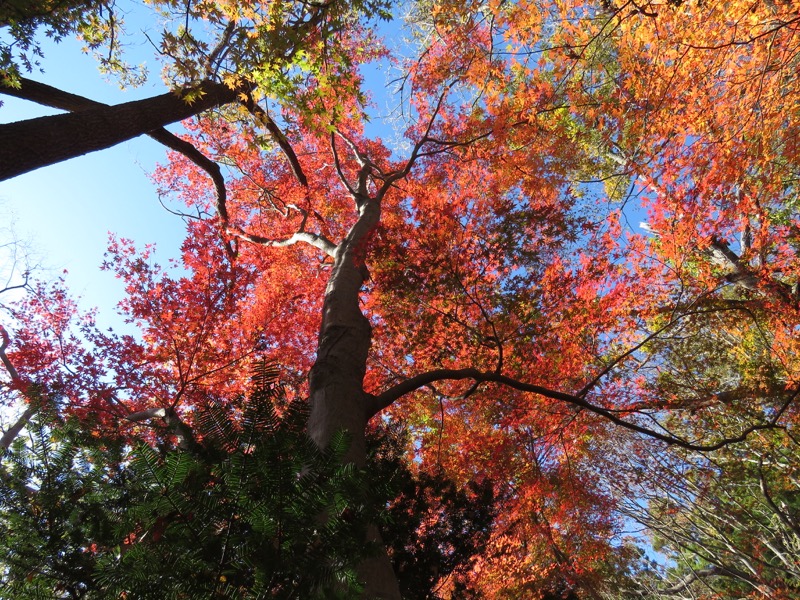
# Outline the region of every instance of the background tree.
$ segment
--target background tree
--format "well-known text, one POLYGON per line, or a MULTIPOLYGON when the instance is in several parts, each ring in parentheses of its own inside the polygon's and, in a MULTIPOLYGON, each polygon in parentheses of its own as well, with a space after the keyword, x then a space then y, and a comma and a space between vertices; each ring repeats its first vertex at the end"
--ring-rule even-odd
POLYGON ((797 491, 792 455, 796 445, 793 408, 797 392, 786 387, 794 364, 783 362, 780 354, 772 350, 773 337, 757 296, 745 297, 737 286, 730 287, 725 297, 683 319, 665 339, 656 339, 648 345, 649 356, 641 371, 651 371, 652 396, 662 398, 671 407, 670 427, 685 439, 694 439, 710 428, 732 433, 761 418, 781 419, 781 426, 756 431, 736 445, 701 454, 680 449, 659 451, 631 441, 625 456, 626 477, 609 479, 609 485, 625 498, 620 510, 652 531, 656 546, 675 561, 665 580, 651 586, 652 597, 705 597, 715 592, 722 597, 791 597, 796 594, 796 542, 794 497, 797 491))

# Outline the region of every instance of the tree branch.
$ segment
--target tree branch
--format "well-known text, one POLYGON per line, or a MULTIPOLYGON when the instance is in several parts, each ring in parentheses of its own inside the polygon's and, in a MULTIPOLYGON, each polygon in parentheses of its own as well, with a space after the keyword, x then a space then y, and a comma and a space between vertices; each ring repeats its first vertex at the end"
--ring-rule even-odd
POLYGON ((226 231, 231 235, 256 244, 273 247, 285 247, 293 245, 299 242, 304 242, 324 252, 329 256, 333 257, 335 255, 336 245, 323 235, 303 231, 297 232, 288 238, 280 240, 246 233, 236 226, 229 226, 226 231))
MULTIPOLYGON (((216 211, 225 228, 228 222, 228 216, 226 202, 227 196, 225 180, 218 164, 207 157, 192 144, 182 139, 162 127, 149 132, 148 136, 165 146, 183 155, 208 174, 212 180, 216 191, 216 211)), ((77 95, 73 94, 33 81, 23 79, 25 94, 19 93, 13 95, 51 107, 77 112, 85 111, 96 108, 108 107, 108 105, 77 95)), ((226 241, 225 245, 229 256, 233 255, 233 250, 226 241)), ((5 93, 5 89, 0 87, 0 92, 5 93)))
POLYGON ((769 490, 769 487, 764 476, 763 467, 763 457, 759 461, 759 487, 761 492, 765 499, 767 504, 773 512, 785 526, 797 536, 800 537, 800 528, 794 518, 789 514, 777 506, 769 490))
POLYGON ((194 452, 199 448, 199 446, 189 426, 182 421, 173 408, 151 408, 128 415, 125 419, 130 422, 139 422, 146 421, 157 418, 161 418, 177 439, 179 448, 194 452))
POLYGON ((714 237, 711 241, 707 252, 711 257, 712 261, 727 271, 725 279, 735 286, 750 290, 759 290, 766 294, 766 290, 760 288, 765 287, 789 306, 796 307, 798 302, 795 288, 787 283, 772 278, 765 286, 759 286, 759 277, 747 264, 742 261, 740 256, 731 250, 729 244, 724 240, 714 237))
POLYGON ((136 423, 156 418, 164 418, 166 415, 167 409, 163 408, 151 408, 128 415, 124 418, 128 421, 136 423))
POLYGON ((217 198, 216 203, 216 209, 221 221, 227 223, 228 217, 226 205, 227 194, 224 177, 218 164, 199 151, 193 144, 178 137, 165 129, 160 129, 147 134, 153 139, 161 143, 167 147, 183 155, 207 173, 214 183, 217 198))
MULTIPOLYGON (((23 85, 20 90, 0 88, 0 92, 51 107, 78 113, 87 110, 112 107, 85 97, 69 93, 38 82, 22 79, 23 85)), ((178 137, 162 127, 146 133, 148 136, 169 148, 182 154, 207 173, 214 183, 217 195, 216 209, 222 221, 227 222, 225 181, 218 164, 211 160, 203 154, 192 144, 178 137)))
POLYGON ((109 106, 36 81, 25 78, 18 78, 21 84, 19 88, 4 87, 0 85, 0 94, 6 95, 71 112, 77 112, 100 106, 109 106))
MULTIPOLYGON (((753 425, 745 429, 737 436, 726 438, 712 444, 698 444, 686 441, 673 435, 665 434, 623 419, 609 410, 591 403, 581 396, 549 389, 542 386, 523 382, 495 372, 483 372, 473 368, 462 369, 439 369, 420 374, 397 384, 379 395, 372 396, 367 415, 369 419, 404 395, 437 381, 471 379, 477 382, 494 382, 520 391, 532 393, 569 404, 602 417, 618 426, 665 443, 698 452, 709 452, 744 440, 753 433, 761 430, 779 428, 776 418, 768 423, 753 425)), ((799 388, 789 401, 793 400, 800 392, 799 388)))
POLYGON ((673 310, 673 315, 665 324, 649 334, 640 341, 616 357, 582 388, 576 395, 580 397, 585 397, 591 389, 595 386, 624 360, 669 329, 677 325, 685 319, 694 316, 710 313, 741 310, 747 314, 752 314, 746 307, 737 305, 727 306, 715 309, 694 308, 705 300, 707 294, 703 294, 681 309, 680 313, 676 315, 677 309, 673 310))
MULTIPOLYGON (((15 422, 0 438, 0 454, 6 451, 22 430, 28 423, 39 408, 32 401, 33 399, 23 390, 20 392, 28 399, 28 405, 24 412, 19 416, 15 422)), ((19 387, 23 383, 18 372, 6 354, 6 350, 10 342, 10 337, 4 326, 0 325, 0 360, 11 377, 12 383, 19 387)))
POLYGON ((715 565, 699 570, 694 570, 678 582, 668 588, 664 589, 658 590, 659 594, 667 595, 671 596, 678 595, 687 589, 695 581, 708 577, 720 575, 722 574, 722 569, 715 565))
POLYGON ((351 186, 351 185, 344 174, 341 164, 336 146, 336 134, 331 132, 331 150, 333 155, 335 168, 338 176, 340 180, 352 197, 357 198, 359 195, 357 190, 351 186))
POLYGON ((345 180, 339 161, 335 143, 335 138, 332 138, 332 147, 338 175, 357 202, 357 209, 369 198, 368 189, 369 176, 375 171, 380 177, 384 176, 382 170, 360 151, 355 143, 350 138, 337 129, 332 135, 338 136, 347 144, 360 167, 357 176, 357 188, 355 189, 349 184, 345 180))
MULTIPOLYGON (((250 242, 266 246, 283 247, 300 242, 305 242, 323 251, 329 256, 333 256, 336 246, 323 235, 301 231, 284 240, 276 240, 246 233, 238 227, 229 225, 229 215, 227 209, 227 196, 224 177, 218 164, 207 157, 192 144, 180 138, 163 128, 158 128, 146 134, 167 147, 182 154, 207 173, 214 183, 217 198, 216 203, 216 210, 224 229, 228 234, 250 242)), ((88 110, 111 107, 78 95, 67 93, 43 84, 22 80, 26 94, 13 94, 51 107, 74 111, 83 114, 88 110)), ((298 181, 304 186, 308 185, 306 177, 290 144, 278 127, 265 111, 253 101, 252 97, 248 94, 248 100, 242 102, 248 109, 270 132, 286 156, 298 181)), ((6 89, 0 88, 4 94, 6 89)))
POLYGON ((214 107, 235 101, 242 90, 209 81, 202 82, 197 88, 176 93, 172 92, 146 99, 111 106, 95 102, 24 78, 20 89, 0 87, 0 93, 75 112, 26 120, 0 126, 0 180, 7 179, 42 167, 113 146, 119 143, 160 129, 165 125, 182 120, 214 107), (187 101, 190 93, 193 101, 187 101))
POLYGON ((7 331, 3 325, 0 325, 0 339, 3 339, 0 343, 0 360, 13 380, 11 381, 16 383, 20 381, 20 377, 16 369, 6 354, 6 350, 11 341, 7 331))
POLYGON ((271 135, 289 161, 292 171, 300 184, 308 188, 308 183, 307 178, 291 145, 286 137, 274 121, 264 109, 257 104, 250 93, 245 93, 245 100, 241 100, 241 104, 255 117, 258 122, 264 126, 271 135))
POLYGON ((22 430, 30 421, 36 412, 37 408, 29 404, 23 413, 19 416, 14 424, 4 433, 0 439, 0 454, 4 453, 10 446, 22 430))

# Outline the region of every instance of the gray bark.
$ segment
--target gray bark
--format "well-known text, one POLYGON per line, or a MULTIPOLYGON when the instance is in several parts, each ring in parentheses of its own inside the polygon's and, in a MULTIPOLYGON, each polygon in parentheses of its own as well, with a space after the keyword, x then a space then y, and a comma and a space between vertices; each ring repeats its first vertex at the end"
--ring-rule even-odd
POLYGON ((4 453, 10 446, 24 428, 30 421, 37 411, 36 407, 29 405, 25 410, 0 438, 0 454, 4 453))
MULTIPOLYGON (((320 447, 326 447, 334 434, 342 430, 348 433, 352 443, 344 459, 362 468, 366 461, 365 427, 369 417, 370 397, 363 389, 367 358, 371 343, 372 326, 359 308, 359 294, 367 275, 363 260, 363 250, 368 234, 378 223, 380 216, 380 199, 364 199, 359 204, 359 218, 345 239, 338 245, 334 254, 334 266, 326 289, 316 362, 310 373, 310 397, 311 409, 308 427, 310 435, 320 447)), ((359 566, 359 575, 365 586, 364 599, 400 600, 399 586, 386 551, 365 561, 359 566)), ((367 540, 382 548, 383 544, 377 527, 369 525, 367 540)))

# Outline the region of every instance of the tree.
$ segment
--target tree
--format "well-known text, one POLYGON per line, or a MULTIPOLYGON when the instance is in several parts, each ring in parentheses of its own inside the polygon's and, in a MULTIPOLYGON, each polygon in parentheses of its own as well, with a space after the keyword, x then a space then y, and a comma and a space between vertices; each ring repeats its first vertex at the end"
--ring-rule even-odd
POLYGON ((790 598, 797 594, 797 503, 793 461, 784 451, 792 452, 793 443, 783 439, 763 439, 770 436, 760 436, 734 452, 719 452, 707 457, 676 456, 672 453, 651 457, 647 469, 639 468, 646 491, 637 507, 629 502, 624 506, 629 515, 652 531, 657 548, 670 558, 672 565, 663 579, 651 588, 652 597, 667 598, 677 595, 700 598, 707 597, 790 598))
POLYGON ((388 431, 371 441, 370 473, 359 472, 340 460, 348 441, 341 435, 323 452, 303 433, 308 407, 304 401, 286 402, 275 367, 259 362, 240 420, 234 418, 231 403, 216 403, 201 412, 195 431, 182 449, 170 447, 165 438, 157 446, 101 436, 91 425, 72 418, 66 421, 44 406, 3 461, 7 468, 0 498, 1 555, 0 592, 4 597, 35 598, 47 593, 64 598, 103 598, 129 595, 144 599, 181 596, 232 598, 270 597, 283 598, 351 598, 360 592, 354 565, 377 550, 362 543, 364 524, 388 517, 407 597, 434 598, 437 580, 465 567, 492 525, 493 505, 490 486, 477 491, 483 504, 474 507, 469 495, 437 476, 417 477, 402 463, 402 435, 388 431), (386 516, 371 513, 398 493, 402 492, 386 516), (433 524, 436 531, 425 531, 423 524, 433 524))
MULTIPOLYGON (((285 3, 230 3, 187 5, 169 0, 150 2, 154 15, 166 15, 157 55, 166 59, 164 75, 170 89, 167 94, 111 107, 21 77, 11 47, 20 47, 22 65, 32 71, 32 61, 24 52, 42 53, 33 35, 40 24, 48 25, 48 35, 59 37, 76 30, 91 49, 107 46, 108 54, 100 59, 102 68, 121 76, 124 83, 141 83, 145 76, 121 60, 123 24, 113 4, 90 2, 37 3, 20 9, 13 2, 0 11, 0 27, 7 27, 13 43, 0 49, 0 93, 79 113, 38 118, 0 126, 2 145, 0 179, 9 178, 44 166, 106 148, 146 133, 173 149, 191 153, 191 149, 162 127, 218 106, 236 102, 246 107, 265 97, 291 102, 293 88, 307 76, 323 73, 341 93, 350 88, 347 82, 351 45, 369 45, 370 34, 361 28, 361 21, 386 14, 383 1, 309 3, 304 1, 285 3)), ((268 115, 261 110, 259 120, 271 122, 268 115)))
MULTIPOLYGON (((504 507, 478 560, 460 582, 486 597, 577 595, 595 598, 629 576, 637 555, 621 540, 620 498, 606 479, 627 476, 622 459, 632 446, 663 453, 664 445, 690 452, 716 452, 772 430, 793 431, 797 412, 797 144, 796 16, 794 5, 688 2, 658 4, 605 2, 505 3, 418 2, 408 18, 414 56, 401 62, 405 145, 395 149, 367 138, 357 97, 331 94, 331 79, 322 71, 299 83, 272 122, 281 124, 278 144, 264 143, 270 125, 255 126, 227 108, 188 124, 190 144, 225 171, 225 186, 207 184, 209 166, 178 154, 155 175, 159 186, 188 205, 182 276, 170 276, 125 242, 114 243, 108 264, 129 284, 124 312, 144 330, 141 341, 85 330, 96 350, 66 352, 67 372, 34 346, 40 321, 32 317, 17 330, 19 373, 42 373, 63 388, 70 413, 97 413, 103 428, 158 415, 191 428, 196 411, 214 398, 233 398, 242 381, 233 370, 258 352, 290 365, 296 395, 310 398, 309 435, 323 449, 344 430, 350 441, 344 461, 367 466, 367 430, 383 419, 403 422, 413 435, 408 459, 422 471, 442 471, 458 484, 490 482, 504 507), (781 373, 759 371, 745 360, 727 364, 709 342, 692 358, 683 336, 703 337, 715 327, 734 333, 742 319, 769 333, 769 354, 781 373), (649 234, 626 230, 623 224, 637 202, 646 213, 649 234), (686 359, 683 379, 672 376, 668 358, 686 359), (704 370, 698 356, 730 369, 704 370)), ((387 552, 358 565, 365 597, 401 598, 387 552)), ((381 545, 378 529, 369 525, 368 541, 381 545)))
MULTIPOLYGON (((656 451, 629 439, 627 457, 616 473, 626 472, 625 477, 607 480, 621 499, 621 511, 650 531, 655 545, 672 562, 662 579, 649 582, 648 598, 685 597, 794 597, 797 588, 796 487, 794 452, 797 440, 790 425, 756 431, 739 444, 703 453, 678 449, 656 451)), ((740 286, 731 286, 724 302, 714 310, 699 311, 675 328, 670 340, 655 340, 651 346, 652 395, 670 403, 673 412, 668 425, 685 438, 695 438, 710 428, 732 433, 757 420, 761 411, 779 414, 790 411, 786 424, 793 422, 792 407, 797 391, 785 389, 792 365, 782 362, 780 355, 772 351, 773 331, 758 301, 746 300, 740 286), (718 402, 709 403, 710 393, 718 402)))

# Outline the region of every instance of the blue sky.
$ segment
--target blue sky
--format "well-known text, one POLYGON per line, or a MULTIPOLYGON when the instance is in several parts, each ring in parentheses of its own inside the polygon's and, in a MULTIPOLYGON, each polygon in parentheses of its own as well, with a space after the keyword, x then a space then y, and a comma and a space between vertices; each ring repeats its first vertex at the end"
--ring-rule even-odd
MULTIPOLYGON (((163 209, 159 203, 156 189, 149 176, 157 162, 165 161, 166 153, 162 146, 146 137, 140 137, 112 148, 47 167, 0 183, 0 218, 6 225, 13 224, 16 236, 31 244, 43 278, 54 278, 67 269, 67 283, 74 294, 82 296, 82 308, 101 307, 98 321, 103 327, 120 325, 112 308, 123 295, 122 285, 112 275, 99 270, 110 232, 135 240, 138 244, 157 243, 159 263, 177 255, 184 231, 183 222, 163 209)), ((98 71, 96 62, 91 56, 83 55, 79 42, 67 39, 58 45, 49 44, 45 47, 44 72, 27 74, 30 78, 99 101, 114 104, 163 93, 166 87, 158 80, 156 65, 154 82, 138 89, 122 91, 113 81, 106 81, 98 71)), ((6 96, 1 96, 0 124, 61 112, 6 96)))

